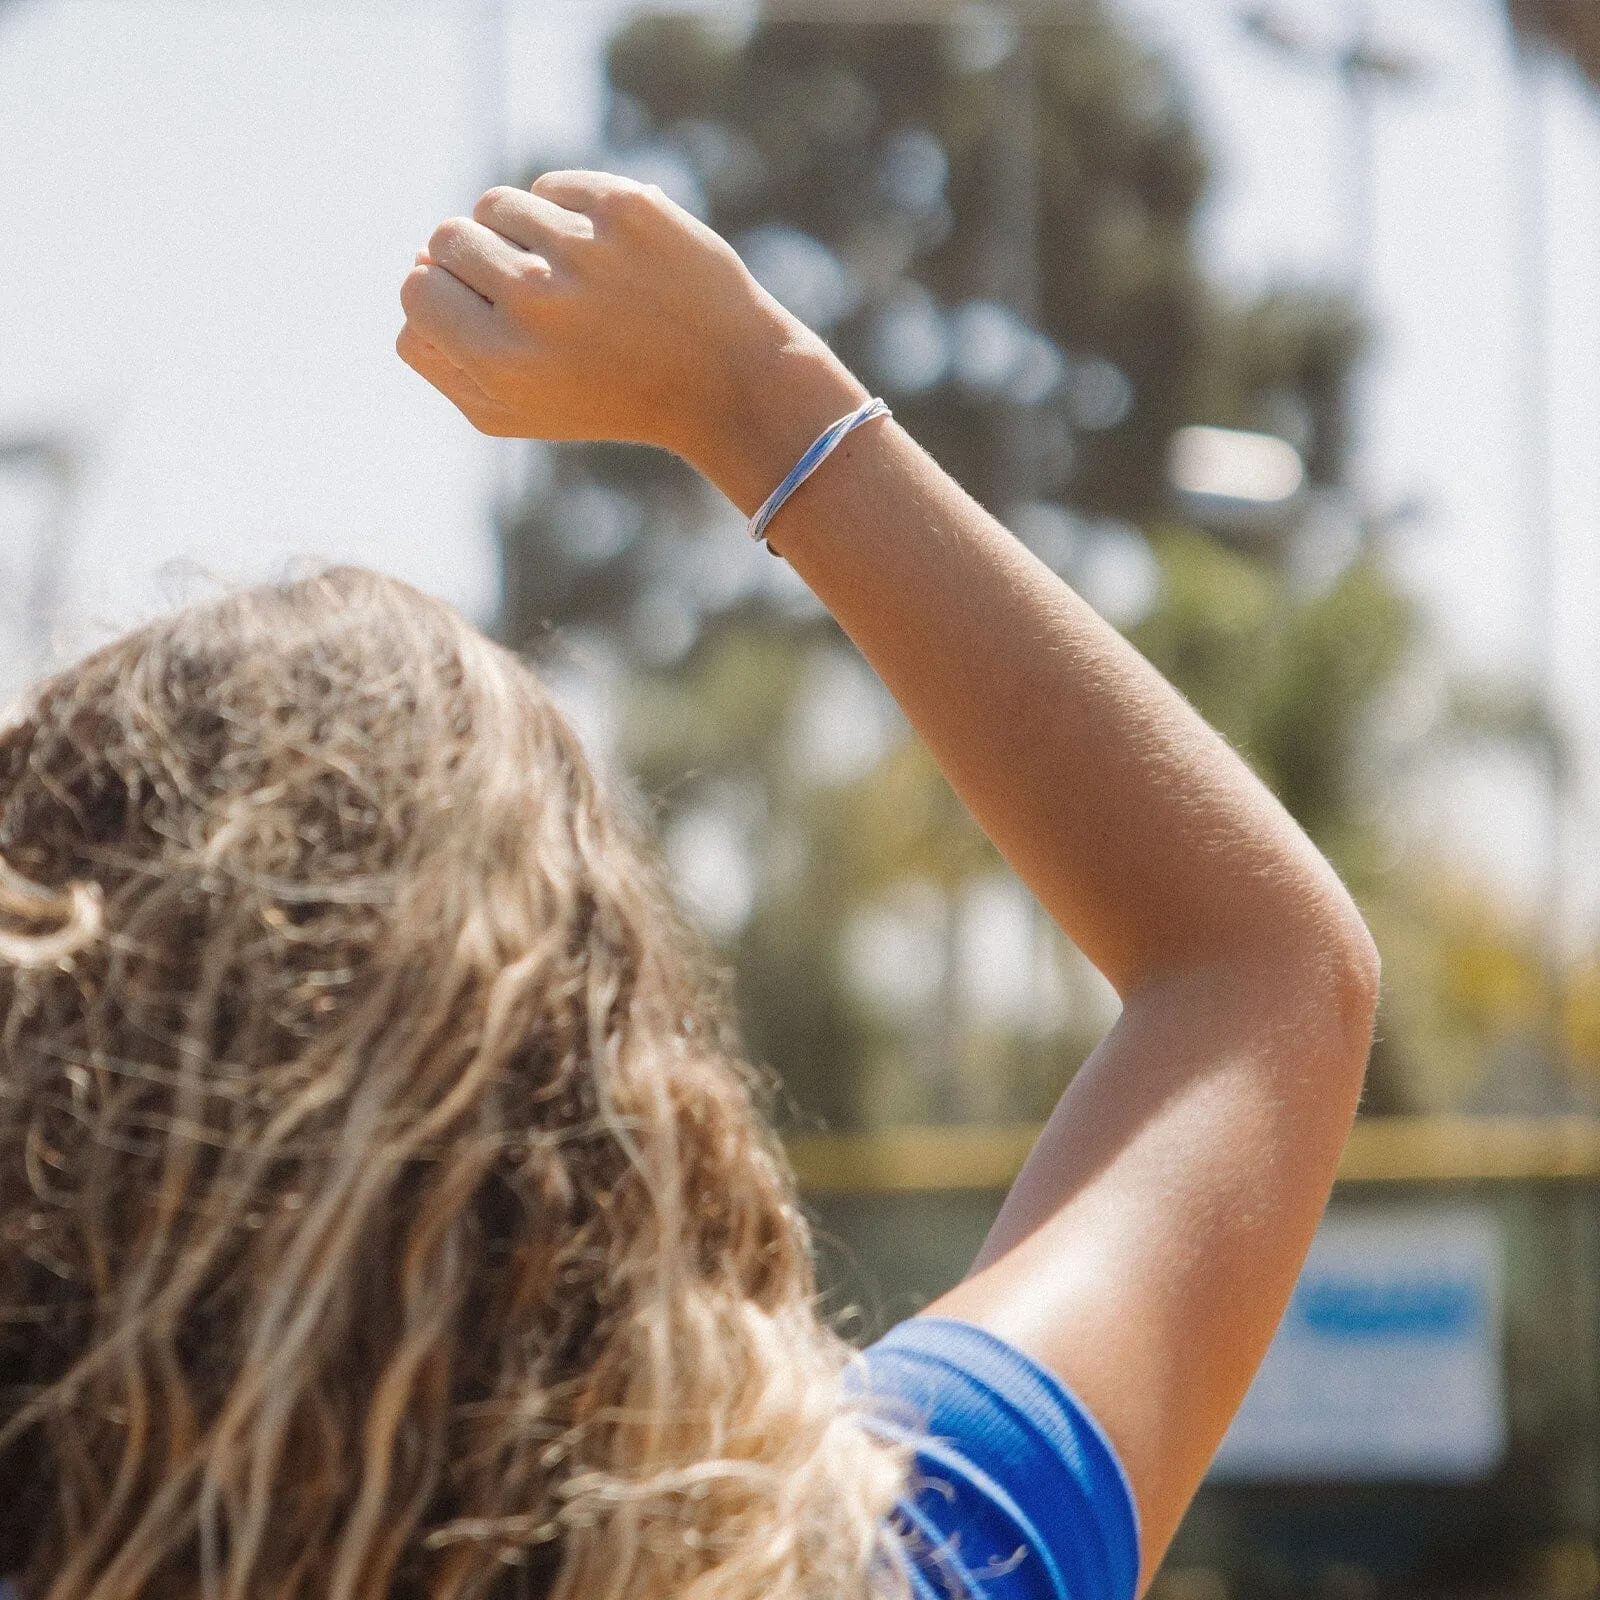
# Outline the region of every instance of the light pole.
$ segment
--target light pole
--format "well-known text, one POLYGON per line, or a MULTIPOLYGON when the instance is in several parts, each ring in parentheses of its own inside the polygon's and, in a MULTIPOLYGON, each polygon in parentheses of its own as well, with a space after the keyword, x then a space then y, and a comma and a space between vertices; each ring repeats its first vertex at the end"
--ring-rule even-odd
MULTIPOLYGON (((1557 568, 1551 486, 1548 335, 1549 326, 1544 134, 1542 106, 1546 45, 1514 34, 1513 133, 1514 221, 1522 298, 1522 325, 1519 409, 1523 448, 1523 514, 1528 546, 1532 673, 1554 716, 1557 706, 1557 656, 1555 639, 1557 568)), ((1545 915, 1547 954, 1557 972, 1563 952, 1565 905, 1561 871, 1564 852, 1561 772, 1554 747, 1543 751, 1547 806, 1544 874, 1540 898, 1545 915)))
POLYGON ((1359 292, 1370 274, 1374 233, 1376 173, 1374 118, 1379 93, 1411 90, 1425 81, 1429 71, 1419 60, 1381 45, 1374 36, 1368 5, 1355 0, 1347 7, 1348 24, 1342 41, 1318 41, 1270 6, 1251 7, 1239 19, 1246 34, 1301 68, 1333 75, 1346 103, 1348 159, 1348 226, 1346 276, 1349 287, 1359 292))
MULTIPOLYGON (((1343 272, 1347 292, 1357 304, 1369 298, 1375 238, 1376 180, 1375 115, 1379 94, 1413 91, 1429 77, 1429 68, 1418 59, 1383 45, 1375 36, 1367 0, 1349 0, 1343 36, 1330 40, 1315 38, 1271 5, 1254 6, 1239 15, 1244 33, 1298 67, 1331 76, 1343 94, 1346 112, 1347 255, 1343 272)), ((1360 415, 1364 408, 1365 375, 1358 368, 1351 376, 1350 458, 1345 471, 1354 526, 1363 547, 1400 518, 1374 505, 1360 415)))
MULTIPOLYGON (((1039 316, 1040 192, 1038 105, 1034 38, 1027 19, 1013 11, 1008 18, 1012 46, 996 72, 996 88, 989 145, 993 205, 985 270, 992 299, 1009 307, 1028 328, 1037 327, 1039 316)), ((1001 437, 998 463, 1002 477, 995 505, 1014 504, 1032 500, 1039 490, 1034 408, 1002 397, 1001 437)))

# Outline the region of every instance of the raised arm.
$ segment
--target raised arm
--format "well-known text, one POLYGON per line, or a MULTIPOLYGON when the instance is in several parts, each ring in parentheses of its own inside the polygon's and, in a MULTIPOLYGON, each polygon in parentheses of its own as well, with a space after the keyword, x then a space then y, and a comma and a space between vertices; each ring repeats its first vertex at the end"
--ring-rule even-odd
MULTIPOLYGON (((883 678, 969 809, 1062 928, 1114 983, 1123 1015, 1071 1086, 1010 1195, 970 1277, 930 1310, 985 1325, 1055 1370, 1103 1421, 1129 1472, 1142 1520, 1144 1580, 1154 1571, 1274 1331, 1325 1202, 1360 1090, 1376 998, 1376 955, 1362 922, 1330 868, 1246 767, 1160 676, 1080 599, 967 496, 891 421, 861 427, 779 512, 768 538, 820 597, 883 678)), ((750 513, 826 424, 857 406, 867 393, 820 342, 756 287, 728 246, 653 190, 597 174, 565 173, 484 196, 474 219, 444 223, 405 285, 400 353, 483 429, 496 434, 637 439, 682 453, 750 513)))

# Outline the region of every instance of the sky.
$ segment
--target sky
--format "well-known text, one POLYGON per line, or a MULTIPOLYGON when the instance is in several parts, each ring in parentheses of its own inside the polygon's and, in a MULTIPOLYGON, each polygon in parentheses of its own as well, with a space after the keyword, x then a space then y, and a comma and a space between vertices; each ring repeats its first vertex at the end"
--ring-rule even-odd
MULTIPOLYGON (((489 512, 516 475, 516 453, 479 438, 392 354, 399 279, 439 218, 465 210, 508 157, 578 158, 593 145, 604 101, 598 51, 628 0, 13 0, 0 6, 0 191, 10 246, 0 258, 0 439, 47 429, 74 439, 81 462, 56 659, 221 581, 277 574, 293 564, 345 558, 392 570, 487 619, 498 583, 489 512)), ((1374 505, 1422 507, 1394 536, 1398 570, 1426 607, 1437 648, 1395 714, 1427 720, 1443 667, 1505 680, 1549 670, 1588 768, 1587 797, 1562 834, 1569 919, 1586 922, 1600 905, 1599 790, 1600 590, 1600 452, 1592 447, 1600 400, 1600 111, 1567 71, 1546 71, 1537 96, 1548 225, 1544 261, 1553 578, 1542 581, 1530 525, 1527 304, 1515 220, 1533 162, 1502 22, 1494 0, 1377 0, 1367 8, 1378 36, 1430 65, 1425 83, 1377 109, 1372 253, 1362 268, 1379 329, 1360 468, 1374 505)), ((1278 282, 1332 282, 1351 269, 1350 148, 1338 90, 1245 38, 1225 0, 1115 0, 1129 23, 1172 55, 1217 166, 1202 233, 1208 267, 1241 294, 1278 282)), ((1516 764, 1478 756, 1435 776, 1423 809, 1435 844, 1458 850, 1509 891, 1537 893, 1545 853, 1537 788, 1516 764)), ((0 647, 0 688, 20 677, 15 615, 48 488, 25 473, 0 471, 0 628, 11 626, 10 656, 0 647)), ((1282 9, 1333 42, 1355 12, 1337 0, 1292 0, 1282 9)))
MULTIPOLYGON (((1340 43, 1364 10, 1377 41, 1426 68, 1414 90, 1381 96, 1374 120, 1372 248, 1359 270, 1378 342, 1364 383, 1368 402, 1360 465, 1375 507, 1419 504, 1422 513, 1393 534, 1397 569, 1424 605, 1435 646, 1406 714, 1424 722, 1436 704, 1443 670, 1500 683, 1548 682, 1583 769, 1581 789, 1559 827, 1557 909, 1571 937, 1592 932, 1600 912, 1600 716, 1600 546, 1600 453, 1593 448, 1600 407, 1600 114, 1594 96, 1564 64, 1546 64, 1531 98, 1518 80, 1501 7, 1492 0, 1305 0, 1277 8, 1315 38, 1340 43), (1526 239, 1517 222, 1542 187, 1544 340, 1530 338, 1526 239), (1549 470, 1534 472, 1528 439, 1531 351, 1538 347, 1544 367, 1549 470), (1541 483, 1548 498, 1548 557, 1532 534, 1541 483)), ((1215 275, 1247 292, 1278 282, 1335 282, 1352 271, 1352 153, 1345 107, 1333 79, 1279 59, 1241 33, 1237 6, 1214 0, 1125 0, 1121 9, 1173 53, 1219 167, 1204 218, 1204 254, 1215 275)), ((1522 762, 1481 752, 1445 765, 1414 795, 1409 823, 1438 849, 1463 856, 1518 899, 1548 901, 1549 826, 1541 786, 1522 762)))

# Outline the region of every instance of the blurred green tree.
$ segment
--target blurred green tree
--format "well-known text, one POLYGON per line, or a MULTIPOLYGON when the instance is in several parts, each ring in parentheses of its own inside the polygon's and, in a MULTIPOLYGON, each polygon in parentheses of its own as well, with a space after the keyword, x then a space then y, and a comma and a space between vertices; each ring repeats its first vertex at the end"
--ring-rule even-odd
MULTIPOLYGON (((1417 624, 1342 486, 1350 371, 1364 340, 1356 309, 1333 295, 1285 289, 1242 303, 1205 282, 1193 239, 1207 163, 1174 72, 1091 0, 1058 0, 1050 19, 1019 28, 988 8, 952 6, 949 18, 885 26, 766 13, 749 29, 681 15, 640 16, 611 43, 608 147, 595 160, 660 183, 732 239, 758 277, 893 402, 898 417, 970 490, 1134 639, 1254 764, 1369 904, 1392 896, 1370 729, 1406 660, 1417 624), (1169 451, 1177 430, 1196 424, 1269 432, 1293 444, 1306 466, 1303 489, 1272 507, 1182 497, 1172 486, 1169 451)), ((608 682, 617 755, 653 798, 678 880, 734 963, 751 1052, 774 1066, 803 1117, 837 1125, 1040 1116, 1105 1024, 1106 996, 1008 877, 868 672, 785 566, 739 538, 738 517, 678 462, 647 450, 536 446, 525 491, 503 519, 504 637, 554 673, 608 682)), ((1453 1094, 1424 1073, 1403 1027, 1385 1041, 1369 1100, 1395 1110, 1453 1094)), ((1425 916, 1390 919, 1414 945, 1438 930, 1425 916)), ((1412 963, 1432 983, 1446 963, 1412 963)))

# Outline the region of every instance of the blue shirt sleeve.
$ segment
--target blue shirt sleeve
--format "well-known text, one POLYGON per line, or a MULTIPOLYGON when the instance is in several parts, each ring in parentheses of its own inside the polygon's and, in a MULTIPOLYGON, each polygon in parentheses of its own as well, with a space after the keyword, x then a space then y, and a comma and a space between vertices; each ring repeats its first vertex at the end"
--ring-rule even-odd
POLYGON ((1007 1343, 977 1327, 950 1319, 917 1317, 901 1324, 863 1354, 872 1427, 914 1448, 912 1480, 897 1512, 916 1600, 1133 1600, 1140 1566, 1136 1509, 1125 1473, 1103 1431, 1077 1399, 1052 1375, 1007 1343))

